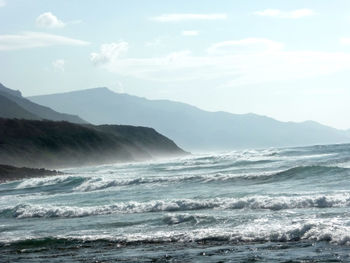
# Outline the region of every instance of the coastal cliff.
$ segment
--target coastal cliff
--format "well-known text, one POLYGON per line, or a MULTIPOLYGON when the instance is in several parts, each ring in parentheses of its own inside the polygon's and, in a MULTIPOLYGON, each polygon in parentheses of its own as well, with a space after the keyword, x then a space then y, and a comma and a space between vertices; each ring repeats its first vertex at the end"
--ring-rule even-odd
POLYGON ((172 141, 151 128, 117 125, 104 125, 100 126, 75 124, 63 121, 58 122, 52 121, 44 121, 16 119, 6 119, 0 118, 0 164, 6 165, 23 166, 33 168, 58 168, 87 165, 132 161, 147 160, 162 156, 177 156, 187 154, 172 141))

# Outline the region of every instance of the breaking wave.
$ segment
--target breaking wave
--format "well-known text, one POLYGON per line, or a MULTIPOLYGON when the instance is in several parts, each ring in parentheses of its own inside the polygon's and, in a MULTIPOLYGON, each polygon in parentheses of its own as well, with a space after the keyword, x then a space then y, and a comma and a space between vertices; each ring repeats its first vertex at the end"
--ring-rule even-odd
POLYGON ((259 209, 266 210, 275 210, 306 208, 319 208, 346 207, 350 206, 350 193, 341 193, 343 194, 327 195, 299 196, 278 196, 274 197, 268 196, 257 196, 241 198, 217 198, 204 200, 186 199, 170 200, 166 201, 162 200, 158 200, 146 202, 133 202, 118 203, 110 205, 84 207, 64 206, 20 204, 14 207, 10 207, 0 210, 0 217, 31 218, 73 217, 81 217, 97 215, 102 215, 120 213, 144 213, 168 211, 168 212, 177 211, 185 211, 209 209, 222 209, 226 210, 239 209, 251 209, 255 210, 259 209))
POLYGON ((15 261, 19 258, 26 262, 49 256, 56 259, 58 254, 67 256, 61 260, 69 262, 71 248, 76 252, 75 261, 89 261, 91 255, 96 255, 98 261, 139 261, 145 257, 150 262, 162 253, 164 261, 170 259, 169 252, 174 261, 181 261, 183 254, 190 254, 194 261, 240 261, 248 259, 270 262, 274 259, 284 259, 275 262, 308 261, 334 262, 335 256, 341 254, 343 262, 349 262, 350 240, 350 185, 350 145, 330 145, 295 148, 238 151, 220 154, 194 155, 181 159, 161 160, 155 162, 105 165, 96 167, 72 168, 64 170, 65 174, 61 176, 26 179, 0 185, 0 252, 0 260, 15 261), (214 255, 210 259, 198 254, 202 251, 214 255), (130 246, 124 249, 109 249, 112 247, 130 246))
POLYGON ((86 180, 86 178, 78 176, 54 176, 56 177, 35 178, 29 179, 24 180, 24 181, 19 183, 16 187, 16 189, 23 189, 40 187, 53 186, 57 187, 64 186, 73 186, 78 185, 82 183, 86 180))
POLYGON ((90 191, 101 190, 113 187, 146 184, 178 183, 194 182, 199 183, 224 182, 247 181, 257 180, 258 181, 266 181, 270 183, 274 181, 290 180, 295 179, 303 179, 314 176, 320 177, 338 174, 350 173, 350 169, 346 168, 321 166, 300 166, 284 170, 273 172, 247 173, 237 173, 233 174, 229 173, 215 173, 211 174, 172 176, 156 177, 152 177, 124 178, 113 179, 103 178, 92 178, 82 181, 82 183, 74 188, 75 191, 90 191))
POLYGON ((350 227, 341 225, 337 220, 320 220, 311 219, 307 220, 301 220, 295 223, 279 221, 263 223, 255 221, 229 228, 225 227, 199 228, 192 230, 185 231, 181 230, 157 231, 138 233, 132 233, 120 235, 98 234, 93 234, 77 235, 73 234, 61 235, 50 237, 34 237, 22 239, 4 240, 0 240, 0 246, 8 245, 25 246, 55 246, 56 248, 60 246, 67 246, 70 244, 96 242, 113 242, 126 245, 138 243, 147 244, 177 242, 183 243, 194 242, 204 242, 208 243, 213 242, 253 243, 260 242, 285 242, 308 241, 322 241, 340 245, 350 245, 350 227))

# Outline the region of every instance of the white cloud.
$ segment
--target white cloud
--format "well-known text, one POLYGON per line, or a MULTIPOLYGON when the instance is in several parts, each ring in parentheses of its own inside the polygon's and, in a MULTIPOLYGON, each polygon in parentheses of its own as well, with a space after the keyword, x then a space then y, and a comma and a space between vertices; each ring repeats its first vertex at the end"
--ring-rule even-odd
POLYGON ((278 9, 267 9, 260 11, 254 12, 255 15, 272 17, 281 18, 297 19, 300 18, 310 16, 312 16, 316 14, 313 10, 304 8, 305 9, 299 9, 291 11, 282 11, 278 9))
POLYGON ((182 30, 182 35, 185 36, 197 36, 199 35, 199 31, 193 30, 184 30, 183 32, 182 30))
POLYGON ((225 41, 214 44, 207 49, 208 54, 215 54, 238 53, 250 53, 254 52, 255 53, 259 51, 275 51, 280 50, 284 47, 282 43, 262 38, 245 38, 247 39, 237 40, 225 41))
POLYGON ((59 71, 64 72, 65 60, 61 59, 58 59, 54 61, 53 60, 52 65, 55 71, 59 71))
POLYGON ((54 15, 50 12, 45 12, 37 17, 36 20, 36 24, 38 27, 45 28, 61 28, 65 26, 65 23, 60 20, 54 15))
POLYGON ((107 70, 121 75, 146 80, 162 82, 200 81, 217 80, 221 82, 223 86, 232 86, 248 84, 254 84, 301 79, 333 73, 343 70, 350 70, 350 53, 317 52, 311 51, 287 51, 283 49, 283 44, 267 39, 250 38, 246 39, 227 41, 213 44, 208 50, 208 55, 196 56, 189 51, 183 51, 171 53, 165 56, 145 58, 131 58, 116 56, 110 56, 111 59, 105 61, 101 66, 107 70), (239 48, 243 46, 250 47, 249 52, 237 52, 234 48, 239 48), (222 49, 226 49, 224 53, 220 53, 222 49), (254 42, 254 47, 249 46, 254 42))
POLYGON ((57 35, 38 32, 24 32, 24 33, 13 35, 0 35, 0 51, 14 50, 32 48, 51 46, 58 45, 66 45, 77 46, 88 45, 89 43, 85 41, 79 40, 57 35))
POLYGON ((6 4, 5 0, 0 0, 0 7, 2 7, 6 5, 6 4))
POLYGON ((120 56, 128 51, 128 44, 129 43, 122 41, 118 43, 113 43, 105 44, 101 45, 100 52, 98 53, 91 53, 90 56, 91 61, 96 65, 105 64, 110 62, 111 61, 118 59, 120 56))
POLYGON ((151 18, 152 20, 160 22, 176 22, 194 20, 220 20, 227 19, 227 15, 222 13, 216 14, 188 14, 190 13, 184 14, 179 13, 177 14, 165 14, 151 18))

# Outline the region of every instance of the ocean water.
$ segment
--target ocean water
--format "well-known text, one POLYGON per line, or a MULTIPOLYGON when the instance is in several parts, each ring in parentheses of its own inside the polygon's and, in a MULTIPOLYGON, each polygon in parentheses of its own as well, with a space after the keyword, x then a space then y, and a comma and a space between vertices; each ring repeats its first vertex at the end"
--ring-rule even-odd
POLYGON ((152 162, 106 165, 101 166, 65 169, 66 175, 62 176, 31 179, 0 184, 0 262, 218 262, 350 262, 350 145, 329 145, 296 148, 248 150, 214 154, 196 154, 182 158, 152 162))

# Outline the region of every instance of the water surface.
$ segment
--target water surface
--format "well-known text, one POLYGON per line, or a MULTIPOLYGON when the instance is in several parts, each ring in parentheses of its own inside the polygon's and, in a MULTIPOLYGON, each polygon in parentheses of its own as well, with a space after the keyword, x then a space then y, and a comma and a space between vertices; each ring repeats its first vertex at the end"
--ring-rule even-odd
POLYGON ((0 261, 19 262, 109 262, 117 260, 128 262, 350 262, 350 145, 331 145, 296 148, 249 150, 218 154, 194 155, 185 158, 143 163, 119 164, 69 169, 65 170, 67 175, 54 177, 38 178, 0 184, 0 261))

